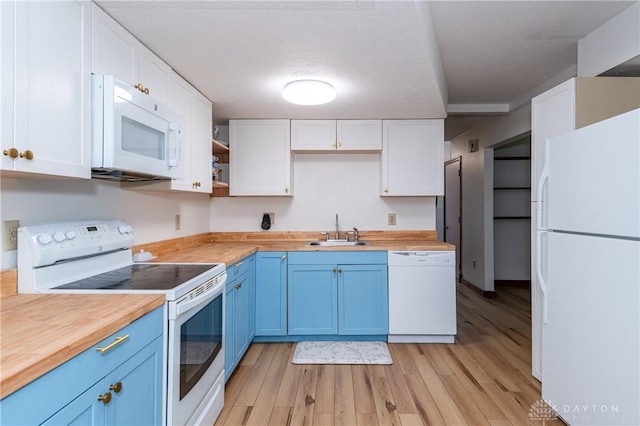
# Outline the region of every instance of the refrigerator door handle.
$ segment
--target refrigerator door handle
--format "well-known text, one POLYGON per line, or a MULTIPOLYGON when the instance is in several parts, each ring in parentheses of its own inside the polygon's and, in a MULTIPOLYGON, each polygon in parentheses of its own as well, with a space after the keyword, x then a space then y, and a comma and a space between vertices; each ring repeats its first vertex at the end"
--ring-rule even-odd
POLYGON ((548 285, 543 275, 542 264, 542 257, 544 252, 542 249, 542 235, 547 232, 538 230, 536 233, 536 272, 538 280, 542 295, 542 312, 543 324, 547 324, 547 295, 548 285))
POLYGON ((546 220, 543 224, 543 218, 542 214, 543 210, 543 205, 545 201, 543 198, 544 193, 543 188, 549 177, 549 170, 548 149, 549 139, 546 139, 544 146, 544 161, 537 187, 536 220, 536 229, 543 229, 546 225, 546 220))

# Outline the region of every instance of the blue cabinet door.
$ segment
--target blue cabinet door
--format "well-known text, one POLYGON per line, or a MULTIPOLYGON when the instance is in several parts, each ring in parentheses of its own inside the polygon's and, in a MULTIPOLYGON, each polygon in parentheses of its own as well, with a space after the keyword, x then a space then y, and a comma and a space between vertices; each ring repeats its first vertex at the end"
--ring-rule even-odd
POLYGON ((337 315, 337 269, 335 265, 293 265, 288 267, 288 335, 310 335, 337 334, 338 330, 337 315))
POLYGON ((133 356, 112 372, 105 377, 105 392, 111 392, 112 399, 106 410, 106 425, 158 425, 162 423, 162 389, 163 355, 163 337, 158 337, 151 343, 133 356))
POLYGON ((233 283, 233 303, 234 307, 233 318, 233 340, 234 362, 237 364, 244 354, 248 347, 249 343, 249 324, 248 320, 249 310, 249 294, 248 273, 244 273, 233 283))
POLYGON ((255 335, 256 301, 256 255, 252 255, 247 259, 248 265, 248 272, 247 270, 248 277, 247 281, 248 303, 248 314, 247 318, 248 330, 248 344, 252 341, 255 335))
POLYGON ((338 290, 339 334, 346 335, 375 335, 388 334, 388 304, 387 265, 338 265, 338 290))
POLYGON ((227 283, 225 291, 225 333, 224 342, 225 364, 225 381, 230 377, 253 339, 255 327, 254 315, 255 309, 255 255, 250 255, 234 265, 239 272, 234 279, 227 283))
MULTIPOLYGON (((44 426, 57 426, 70 425, 85 426, 98 426, 105 425, 105 412, 106 406, 112 403, 106 404, 98 400, 99 396, 104 394, 104 380, 101 380, 83 393, 62 409, 55 414, 42 424, 44 426)), ((33 401, 35 405, 39 401, 33 401)), ((19 423, 10 423, 14 425, 19 423)))
POLYGON ((225 320, 224 351, 225 363, 224 361, 225 369, 225 381, 229 378, 235 366, 234 361, 235 360, 234 353, 234 333, 233 329, 234 307, 234 288, 232 283, 226 286, 225 292, 225 320))
POLYGON ((287 336, 287 252, 257 252, 256 257, 255 309, 255 336, 287 336))

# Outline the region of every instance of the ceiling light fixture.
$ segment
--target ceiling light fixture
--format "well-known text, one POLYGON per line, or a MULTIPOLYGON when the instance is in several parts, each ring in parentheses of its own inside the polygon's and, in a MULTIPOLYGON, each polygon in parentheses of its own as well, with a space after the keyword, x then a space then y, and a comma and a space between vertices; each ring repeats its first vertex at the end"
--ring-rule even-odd
POLYGON ((289 83, 283 88, 282 97, 288 102, 299 105, 319 105, 331 102, 335 99, 336 95, 335 89, 329 83, 318 80, 297 80, 289 83))

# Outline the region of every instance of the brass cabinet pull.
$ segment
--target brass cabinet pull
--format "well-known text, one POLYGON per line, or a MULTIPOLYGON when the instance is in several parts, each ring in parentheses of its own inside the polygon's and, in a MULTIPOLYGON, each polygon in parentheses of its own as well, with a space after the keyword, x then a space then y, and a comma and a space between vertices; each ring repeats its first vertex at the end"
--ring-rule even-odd
POLYGON ((32 151, 31 150, 27 150, 23 152, 18 155, 22 158, 26 158, 28 160, 32 160, 34 157, 34 155, 32 151))
POLYGON ((330 146, 333 147, 337 146, 336 145, 336 143, 335 142, 331 142, 330 146))
POLYGON ((287 187, 285 187, 285 193, 289 193, 289 188, 287 187))
POLYGON ((239 267, 243 264, 243 262, 239 262, 233 265, 238 268, 239 267))
POLYGON ((123 342, 129 338, 129 334, 122 336, 116 336, 114 342, 104 347, 96 347, 96 350, 102 354, 106 353, 107 352, 123 342))
POLYGON ((281 257, 282 260, 285 260, 286 258, 285 254, 284 256, 283 254, 281 257))
POLYGON ((388 188, 384 188, 384 192, 387 193, 389 192, 388 188))
POLYGON ((11 149, 6 149, 2 152, 5 156, 9 156, 10 158, 14 159, 18 158, 19 154, 19 151, 15 148, 9 148, 11 149))
POLYGON ((233 287, 236 289, 240 289, 242 285, 241 284, 237 284, 233 287))
POLYGON ((338 142, 337 145, 338 147, 342 147, 342 143, 340 142, 338 142))
POLYGON ((113 391, 116 393, 120 393, 122 389, 122 383, 120 382, 116 382, 118 383, 112 384, 109 386, 109 390, 113 391))
POLYGON ((147 94, 147 96, 150 92, 149 88, 145 88, 142 83, 137 83, 134 87, 143 93, 147 94))
POLYGON ((105 394, 101 395, 98 396, 98 401, 100 401, 104 403, 106 406, 111 401, 112 395, 111 397, 111 392, 106 392, 105 394))
POLYGON ((336 268, 335 267, 332 271, 334 274, 336 272, 336 268))
POLYGON ((338 273, 342 273, 344 271, 342 269, 338 269, 338 273))

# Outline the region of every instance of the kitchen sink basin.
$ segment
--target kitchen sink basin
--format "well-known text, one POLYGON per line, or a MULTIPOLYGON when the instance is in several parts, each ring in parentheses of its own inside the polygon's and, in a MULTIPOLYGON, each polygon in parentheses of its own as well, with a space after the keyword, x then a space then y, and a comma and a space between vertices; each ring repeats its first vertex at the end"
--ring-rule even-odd
POLYGON ((366 246, 370 244, 366 241, 357 241, 335 240, 315 240, 313 241, 308 241, 304 246, 326 246, 324 247, 331 246, 366 246))

